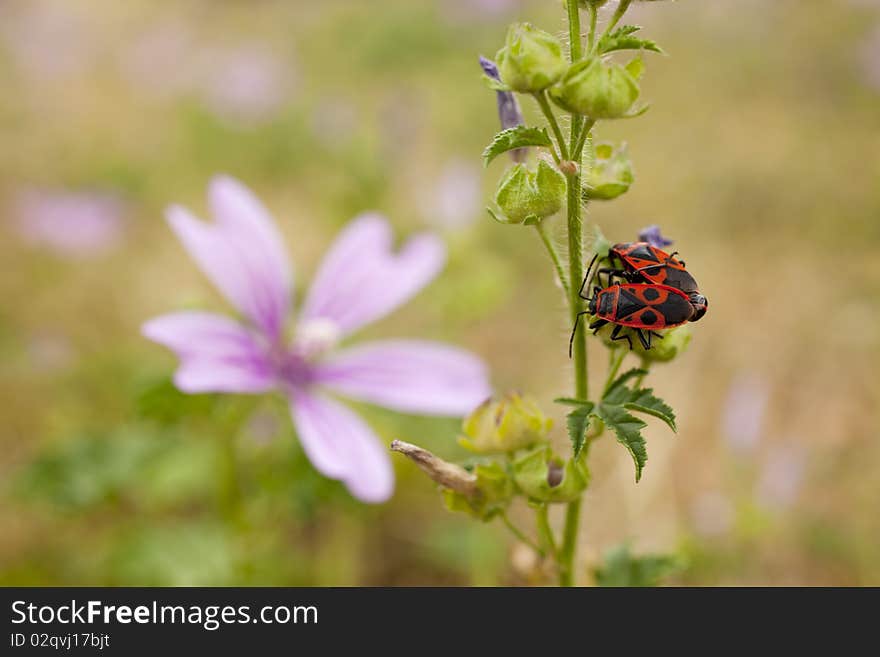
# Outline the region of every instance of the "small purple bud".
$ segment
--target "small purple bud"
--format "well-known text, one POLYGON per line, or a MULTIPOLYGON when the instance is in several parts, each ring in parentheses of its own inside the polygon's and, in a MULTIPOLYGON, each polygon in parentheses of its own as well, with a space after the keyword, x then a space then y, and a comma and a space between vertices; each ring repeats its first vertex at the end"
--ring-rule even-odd
POLYGON ((664 237, 661 233, 660 227, 655 224, 644 228, 639 232, 638 239, 640 241, 648 243, 656 248, 662 248, 673 244, 673 240, 664 237))
MULTIPOLYGON (((518 101, 511 91, 496 91, 497 104, 499 117, 502 129, 508 129, 525 123, 518 101)), ((493 80, 500 82, 500 75, 496 63, 480 55, 479 60, 482 68, 486 75, 493 80)), ((526 158, 527 149, 521 148, 510 152, 511 156, 515 162, 523 162, 526 158)))

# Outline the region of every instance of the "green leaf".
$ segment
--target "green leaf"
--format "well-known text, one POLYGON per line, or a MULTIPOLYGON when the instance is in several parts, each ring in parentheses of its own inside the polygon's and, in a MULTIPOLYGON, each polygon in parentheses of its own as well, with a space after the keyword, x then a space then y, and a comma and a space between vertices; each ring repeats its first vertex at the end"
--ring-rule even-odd
POLYGON ((597 585, 605 587, 632 587, 657 586, 663 578, 673 574, 683 566, 678 559, 669 555, 653 555, 635 556, 631 554, 629 546, 624 544, 605 553, 602 566, 594 571, 597 585))
POLYGON ((554 398, 554 403, 557 403, 565 405, 577 406, 592 405, 592 403, 588 401, 575 398, 565 397, 554 398))
POLYGON ((573 411, 567 417, 567 425, 569 436, 571 440, 575 459, 577 458, 584 445, 586 432, 589 427, 590 422, 590 418, 593 414, 594 404, 587 402, 581 405, 573 411))
POLYGON ((677 431, 675 420, 675 415, 673 409, 662 400, 653 395, 653 390, 649 388, 630 391, 630 398, 622 405, 627 409, 651 415, 662 420, 675 432, 677 431))
POLYGON ((615 51, 626 50, 645 50, 665 54, 658 44, 652 40, 642 39, 633 35, 641 29, 639 26, 625 25, 600 40, 598 47, 599 54, 603 54, 615 51))
POLYGON ((635 80, 640 80, 644 72, 644 62, 641 57, 636 57, 624 66, 626 70, 635 80))
POLYGON ((622 406, 614 404, 600 403, 596 408, 595 415, 605 422, 606 426, 612 429, 616 435, 618 441, 628 450, 632 457, 636 468, 636 483, 640 480, 644 466, 647 460, 646 443, 640 432, 645 427, 646 423, 632 415, 622 406))
POLYGON ((520 148, 533 146, 542 147, 552 147, 552 142, 545 128, 528 127, 522 125, 507 129, 497 134, 490 145, 483 152, 484 165, 486 166, 500 154, 520 148))
POLYGON ((621 395, 621 390, 630 391, 623 386, 628 381, 639 376, 643 376, 647 374, 646 370, 638 368, 633 368, 619 375, 611 385, 603 396, 603 401, 610 401, 614 403, 621 403, 627 394, 621 395))
POLYGON ((639 108, 632 111, 618 118, 623 119, 630 119, 639 117, 645 114, 649 110, 651 106, 649 103, 639 108))

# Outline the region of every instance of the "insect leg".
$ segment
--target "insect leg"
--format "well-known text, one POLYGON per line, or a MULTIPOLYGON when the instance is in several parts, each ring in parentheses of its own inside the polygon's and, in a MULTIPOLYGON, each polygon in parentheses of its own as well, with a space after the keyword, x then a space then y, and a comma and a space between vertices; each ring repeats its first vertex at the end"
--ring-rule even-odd
POLYGON ((569 358, 573 357, 572 356, 573 341, 581 318, 581 317, 590 313, 587 311, 582 311, 577 314, 575 323, 571 333, 569 345, 569 358))
POLYGON ((624 270, 608 268, 601 268, 597 270, 596 275, 597 279, 602 287, 608 287, 611 283, 612 277, 627 279, 627 275, 624 270), (606 274, 606 281, 604 285, 602 284, 601 275, 606 274))
POLYGON ((662 334, 658 333, 654 331, 649 332, 654 336, 659 339, 664 339, 665 336, 662 334))
POLYGON ((596 334, 600 328, 609 323, 608 320, 602 319, 597 319, 589 325, 589 328, 593 330, 593 334, 596 334))
POLYGON ((598 253, 596 253, 591 260, 589 264, 583 281, 578 293, 579 297, 585 300, 589 299, 588 297, 584 297, 583 291, 591 277, 590 276, 590 272, 598 256, 598 253))
POLYGON ((623 340, 625 339, 628 343, 630 351, 633 347, 632 342, 629 334, 625 333, 623 335, 619 335, 624 326, 617 324, 613 330, 610 336, 611 341, 623 340))
POLYGON ((651 331, 647 331, 647 335, 641 328, 634 329, 641 343, 645 350, 649 350, 651 347, 651 331))

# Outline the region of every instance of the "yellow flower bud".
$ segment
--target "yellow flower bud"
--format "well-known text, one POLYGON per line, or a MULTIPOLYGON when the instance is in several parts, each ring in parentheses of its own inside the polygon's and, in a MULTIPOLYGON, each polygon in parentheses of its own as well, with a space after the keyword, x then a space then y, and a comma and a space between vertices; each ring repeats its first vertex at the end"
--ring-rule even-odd
POLYGON ((463 422, 463 435, 459 439, 459 444, 472 451, 485 454, 510 452, 547 441, 547 435, 552 425, 552 420, 546 417, 533 399, 512 391, 499 400, 489 399, 471 413, 463 422))

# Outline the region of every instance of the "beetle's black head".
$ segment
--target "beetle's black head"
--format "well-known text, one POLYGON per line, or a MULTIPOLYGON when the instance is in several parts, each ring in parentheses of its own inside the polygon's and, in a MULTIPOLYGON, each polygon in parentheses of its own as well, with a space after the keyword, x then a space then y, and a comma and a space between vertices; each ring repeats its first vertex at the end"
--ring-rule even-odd
POLYGON ((694 314, 690 321, 697 321, 705 315, 708 307, 708 301, 706 297, 697 292, 694 292, 689 295, 689 300, 694 309, 694 314))

